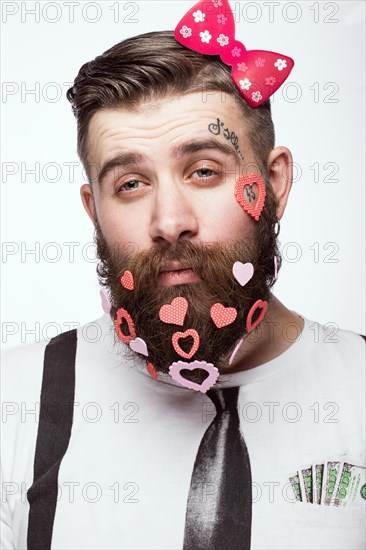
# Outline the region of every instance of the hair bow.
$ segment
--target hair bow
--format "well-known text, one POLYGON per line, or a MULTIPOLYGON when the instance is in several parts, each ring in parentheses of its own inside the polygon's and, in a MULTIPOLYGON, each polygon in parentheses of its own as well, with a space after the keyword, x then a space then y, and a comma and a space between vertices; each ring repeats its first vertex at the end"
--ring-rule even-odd
POLYGON ((226 64, 232 66, 232 78, 240 92, 249 105, 256 108, 272 96, 288 77, 294 65, 292 58, 274 52, 262 50, 247 50, 243 44, 235 39, 235 26, 234 17, 231 9, 228 0, 204 0, 196 3, 184 16, 178 24, 175 30, 175 37, 177 41, 191 50, 208 55, 220 55, 222 61, 226 64))

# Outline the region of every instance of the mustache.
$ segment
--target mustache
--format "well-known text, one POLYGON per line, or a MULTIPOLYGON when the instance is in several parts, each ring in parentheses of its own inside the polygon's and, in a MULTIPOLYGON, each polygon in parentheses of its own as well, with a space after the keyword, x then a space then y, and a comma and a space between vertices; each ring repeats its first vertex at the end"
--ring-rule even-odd
MULTIPOLYGON (((273 256, 275 252, 275 241, 271 234, 266 238, 258 231, 259 227, 247 232, 239 241, 208 243, 198 239, 182 238, 175 245, 163 240, 146 250, 121 253, 121 246, 109 245, 98 225, 96 231, 97 252, 100 262, 97 267, 100 284, 108 288, 111 304, 110 315, 115 321, 118 309, 122 307, 130 316, 135 326, 136 334, 148 345, 148 359, 158 371, 167 372, 172 362, 183 360, 172 344, 173 334, 191 329, 199 335, 199 346, 193 359, 213 363, 219 370, 225 369, 226 359, 238 340, 243 337, 248 312, 257 299, 268 300, 270 287, 273 282, 273 256), (189 266, 198 276, 198 280, 188 284, 163 286, 158 274, 173 262, 178 262, 183 266, 189 266), (188 303, 188 309, 182 326, 171 323, 163 323, 159 315, 162 306, 171 304, 176 297, 184 298, 188 303), (237 317, 230 325, 220 328, 212 321, 211 310, 214 304, 237 309, 237 317), (236 279, 233 272, 233 266, 236 261, 253 264, 254 274, 243 287, 236 279), (127 270, 132 273, 134 285, 133 291, 122 285, 121 278, 127 270)), ((123 334, 131 333, 125 319, 120 326, 123 334)))
MULTIPOLYGON (((99 240, 99 256, 105 267, 109 266, 115 275, 122 276, 126 269, 135 275, 137 284, 143 273, 152 284, 157 284, 159 275, 163 271, 172 263, 179 263, 183 269, 192 269, 199 277, 203 281, 209 282, 212 277, 217 277, 217 271, 218 265, 225 267, 228 272, 232 269, 228 264, 228 253, 231 258, 243 261, 243 250, 239 243, 224 242, 208 243, 201 241, 183 240, 174 245, 167 243, 156 245, 147 251, 143 251, 128 255, 122 255, 116 246, 115 252, 112 247, 105 251, 103 244, 99 240)), ((254 260, 252 254, 250 259, 254 260)))

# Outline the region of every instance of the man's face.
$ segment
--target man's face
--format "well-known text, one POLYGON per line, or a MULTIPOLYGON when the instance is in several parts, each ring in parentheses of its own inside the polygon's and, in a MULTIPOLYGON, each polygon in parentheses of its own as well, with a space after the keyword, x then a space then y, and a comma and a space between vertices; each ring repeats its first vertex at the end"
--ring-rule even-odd
MULTIPOLYGON (((245 320, 254 301, 268 299, 275 251, 275 238, 270 230, 274 204, 267 200, 260 221, 255 221, 239 205, 234 194, 235 184, 240 174, 255 172, 256 163, 247 135, 247 127, 240 110, 232 98, 213 94, 204 103, 199 92, 175 99, 168 99, 142 105, 135 111, 121 109, 97 112, 91 120, 89 131, 89 154, 94 197, 89 194, 84 203, 96 223, 98 251, 103 281, 110 289, 113 318, 121 307, 129 313, 135 325, 137 336, 146 342, 149 354, 148 359, 159 370, 167 372, 170 365, 183 357, 172 345, 176 331, 195 330, 200 342, 185 338, 181 347, 187 354, 192 347, 199 345, 192 360, 211 362, 223 372, 228 354, 245 332, 245 320), (160 308, 177 297, 184 297, 190 305, 181 328, 173 323, 164 324, 159 317, 160 308), (237 310, 237 318, 227 326, 218 328, 211 315, 211 308, 215 303, 237 310), (254 264, 254 276, 244 287, 233 278, 232 268, 235 261, 254 264), (121 277, 127 269, 132 272, 135 285, 133 290, 122 287, 121 277)), ((122 334, 132 332, 124 320, 121 326, 122 334)))
POLYGON ((91 120, 89 130, 89 151, 96 213, 100 227, 108 244, 134 242, 134 250, 147 251, 155 244, 165 242, 175 245, 182 238, 209 243, 216 242, 237 242, 250 234, 255 223, 241 208, 234 197, 234 185, 240 173, 249 165, 249 171, 254 172, 255 160, 247 135, 247 128, 241 112, 233 99, 218 93, 208 96, 204 103, 201 93, 196 93, 175 99, 168 99, 142 105, 135 112, 121 109, 97 112, 91 120), (125 164, 112 167, 99 182, 98 177, 103 165, 122 154, 126 155, 125 164), (226 128, 238 138, 238 148, 245 161, 239 155, 231 141, 223 136, 226 128), (223 123, 219 135, 215 135, 218 118, 223 123), (220 145, 227 151, 219 150, 220 145))

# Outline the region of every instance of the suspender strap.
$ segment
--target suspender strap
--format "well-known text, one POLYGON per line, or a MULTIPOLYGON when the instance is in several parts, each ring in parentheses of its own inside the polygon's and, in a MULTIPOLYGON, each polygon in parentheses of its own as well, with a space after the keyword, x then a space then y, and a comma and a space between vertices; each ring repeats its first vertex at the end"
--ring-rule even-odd
POLYGON ((75 362, 77 342, 77 333, 74 329, 56 336, 48 344, 45 350, 43 375, 40 402, 40 413, 34 463, 34 474, 33 483, 27 492, 27 496, 30 506, 28 525, 27 546, 28 550, 50 550, 57 501, 58 487, 58 475, 61 462, 67 450, 71 434, 73 415, 75 384, 75 362))

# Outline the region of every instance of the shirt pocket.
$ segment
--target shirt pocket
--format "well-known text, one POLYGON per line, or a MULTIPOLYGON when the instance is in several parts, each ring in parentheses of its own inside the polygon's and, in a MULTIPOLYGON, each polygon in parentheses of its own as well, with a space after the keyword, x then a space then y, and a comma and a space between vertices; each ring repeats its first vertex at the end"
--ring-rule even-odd
POLYGON ((303 550, 364 550, 366 546, 366 522, 365 517, 366 507, 364 503, 359 504, 347 507, 338 507, 298 502, 291 506, 292 509, 288 511, 287 517, 289 533, 291 540, 285 548, 295 548, 303 550))

